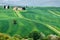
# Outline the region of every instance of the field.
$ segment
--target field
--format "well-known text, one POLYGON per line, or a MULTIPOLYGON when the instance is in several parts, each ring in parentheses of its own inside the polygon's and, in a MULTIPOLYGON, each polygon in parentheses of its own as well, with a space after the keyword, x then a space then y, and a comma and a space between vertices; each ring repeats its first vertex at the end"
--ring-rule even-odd
POLYGON ((12 36, 16 35, 17 34, 22 36, 23 37, 29 35, 29 33, 31 33, 33 31, 38 31, 44 33, 45 35, 54 34, 59 35, 60 37, 60 7, 27 7, 26 10, 20 11, 16 10, 18 11, 14 11, 11 7, 10 9, 5 9, 2 7, 0 7, 0 32, 3 33, 8 34, 12 36), (16 22, 16 24, 14 24, 14 19, 16 22))

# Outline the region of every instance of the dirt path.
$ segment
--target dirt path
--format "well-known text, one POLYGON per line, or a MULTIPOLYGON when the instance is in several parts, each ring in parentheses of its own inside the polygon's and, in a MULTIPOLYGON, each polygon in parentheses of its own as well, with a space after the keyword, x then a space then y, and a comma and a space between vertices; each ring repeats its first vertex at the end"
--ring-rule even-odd
POLYGON ((24 16, 20 14, 20 12, 19 11, 15 11, 17 16, 20 18, 24 18, 24 16))

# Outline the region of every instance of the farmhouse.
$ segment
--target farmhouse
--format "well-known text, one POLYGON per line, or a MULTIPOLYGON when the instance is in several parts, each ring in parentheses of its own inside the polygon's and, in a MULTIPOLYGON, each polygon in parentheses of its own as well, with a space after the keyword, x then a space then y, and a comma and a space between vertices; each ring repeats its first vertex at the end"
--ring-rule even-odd
POLYGON ((17 10, 17 7, 14 7, 13 10, 17 10))
POLYGON ((19 11, 24 10, 27 8, 18 6, 16 7, 14 7, 13 10, 21 10, 19 11))
POLYGON ((18 10, 24 10, 22 8, 18 8, 18 10))

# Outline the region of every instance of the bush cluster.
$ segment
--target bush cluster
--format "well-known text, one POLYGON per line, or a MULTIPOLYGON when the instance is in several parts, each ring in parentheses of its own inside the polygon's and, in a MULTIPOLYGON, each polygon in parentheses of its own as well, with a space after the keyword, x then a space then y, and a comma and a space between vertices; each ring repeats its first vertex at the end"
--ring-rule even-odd
POLYGON ((47 36, 45 36, 41 31, 40 33, 36 31, 34 31, 32 32, 27 36, 23 37, 19 36, 21 35, 17 35, 11 36, 6 34, 0 33, 0 40, 60 40, 60 37, 56 35, 51 34, 47 36))

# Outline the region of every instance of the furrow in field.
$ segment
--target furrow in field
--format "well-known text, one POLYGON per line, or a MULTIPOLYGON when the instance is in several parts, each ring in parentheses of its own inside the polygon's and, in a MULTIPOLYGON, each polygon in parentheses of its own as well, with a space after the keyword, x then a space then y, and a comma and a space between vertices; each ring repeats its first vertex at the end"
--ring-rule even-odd
MULTIPOLYGON (((12 20, 9 20, 9 30, 8 28, 7 33, 11 35, 12 37, 15 33, 16 35, 16 31, 17 32, 19 27, 18 24, 14 24, 13 20, 14 22, 14 20, 10 19, 12 20)), ((17 20, 15 18, 16 22, 17 20)))
POLYGON ((12 28, 12 24, 10 20, 9 22, 9 28, 7 32, 8 34, 10 32, 12 28))
MULTIPOLYGON (((26 18, 23 17, 23 19, 31 21, 38 23, 40 23, 44 25, 53 31, 59 35, 60 35, 60 31, 57 30, 53 27, 47 24, 45 24, 41 22, 37 22, 37 21, 26 18)), ((20 16, 20 15, 19 14, 19 16, 20 16)))
POLYGON ((5 33, 6 33, 9 27, 9 25, 7 24, 9 24, 8 21, 9 20, 0 20, 0 32, 5 33))
POLYGON ((36 27, 33 22, 31 22, 23 19, 23 21, 20 20, 20 22, 18 22, 19 28, 18 30, 21 30, 16 32, 16 34, 22 34, 22 36, 29 35, 29 33, 35 30, 38 31, 38 29, 36 27), (22 33, 24 33, 24 35, 22 33), (26 21, 27 21, 27 22, 26 21), (25 22, 26 22, 26 23, 25 22), (24 32, 25 31, 25 32, 24 32))
POLYGON ((56 14, 60 15, 60 11, 57 11, 53 10, 56 14))
POLYGON ((57 30, 53 27, 47 24, 41 22, 37 22, 37 21, 25 18, 23 19, 31 21, 38 23, 40 23, 44 25, 53 31, 59 35, 60 35, 60 31, 57 30))
POLYGON ((54 12, 50 10, 48 10, 50 13, 60 17, 60 15, 59 15, 54 12))

